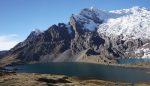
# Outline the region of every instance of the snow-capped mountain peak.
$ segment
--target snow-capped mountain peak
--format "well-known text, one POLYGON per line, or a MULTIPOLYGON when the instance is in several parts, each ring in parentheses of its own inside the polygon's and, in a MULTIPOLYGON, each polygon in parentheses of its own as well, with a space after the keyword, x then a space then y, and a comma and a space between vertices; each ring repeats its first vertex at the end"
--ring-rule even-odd
POLYGON ((90 8, 86 8, 82 10, 81 11, 79 14, 73 15, 73 16, 77 22, 83 25, 83 29, 87 29, 91 31, 92 31, 96 30, 94 29, 97 28, 100 23, 101 25, 101 23, 106 21, 111 18, 117 18, 124 15, 120 14, 118 14, 110 12, 109 12, 102 10, 97 9, 93 7, 90 8))
POLYGON ((126 14, 123 16, 119 17, 115 19, 112 18, 107 20, 107 21, 100 25, 99 26, 98 32, 101 34, 105 34, 107 36, 111 36, 109 37, 114 36, 123 35, 124 37, 124 39, 133 38, 133 39, 142 38, 149 38, 150 36, 150 11, 147 9, 143 7, 132 7, 134 8, 120 10, 112 11, 110 11, 110 12, 118 14, 126 14))

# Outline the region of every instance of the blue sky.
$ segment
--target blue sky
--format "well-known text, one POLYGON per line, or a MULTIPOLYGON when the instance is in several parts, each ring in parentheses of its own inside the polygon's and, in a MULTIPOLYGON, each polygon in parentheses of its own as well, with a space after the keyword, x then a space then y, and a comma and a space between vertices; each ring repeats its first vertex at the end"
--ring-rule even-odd
POLYGON ((8 49, 12 47, 17 43, 20 41, 24 40, 27 37, 31 31, 38 28, 38 29, 45 30, 50 26, 53 24, 58 24, 56 23, 62 22, 67 23, 69 20, 70 15, 74 13, 79 13, 80 10, 84 8, 90 8, 91 6, 95 7, 99 9, 106 10, 113 10, 117 9, 130 8, 134 6, 140 6, 150 8, 150 0, 0 0, 0 50, 3 50, 8 49))

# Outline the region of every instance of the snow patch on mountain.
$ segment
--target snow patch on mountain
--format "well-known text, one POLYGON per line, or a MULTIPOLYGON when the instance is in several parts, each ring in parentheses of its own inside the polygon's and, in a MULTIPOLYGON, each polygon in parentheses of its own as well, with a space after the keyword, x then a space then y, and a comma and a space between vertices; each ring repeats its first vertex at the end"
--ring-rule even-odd
POLYGON ((38 29, 34 29, 27 38, 24 42, 23 45, 24 45, 35 39, 37 36, 43 33, 44 32, 38 29))
POLYGON ((140 56, 137 58, 141 58, 146 59, 144 58, 148 59, 146 58, 150 59, 150 43, 147 43, 145 44, 139 48, 134 51, 134 54, 135 52, 136 56, 140 56))
POLYGON ((71 29, 71 25, 65 25, 67 29, 69 34, 72 34, 73 32, 71 29))
POLYGON ((36 36, 42 33, 44 32, 39 29, 35 29, 29 34, 36 36))
POLYGON ((135 52, 136 55, 141 54, 143 54, 143 56, 139 58, 149 58, 150 60, 150 48, 139 48, 141 49, 137 49, 135 52))

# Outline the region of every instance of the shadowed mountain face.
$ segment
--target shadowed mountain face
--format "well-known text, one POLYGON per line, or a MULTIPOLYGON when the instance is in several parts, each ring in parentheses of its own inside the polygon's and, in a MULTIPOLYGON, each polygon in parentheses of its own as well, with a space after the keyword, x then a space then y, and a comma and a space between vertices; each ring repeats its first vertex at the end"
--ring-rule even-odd
POLYGON ((9 51, 0 51, 0 59, 6 55, 7 55, 7 52, 9 51))
MULTIPOLYGON (((119 25, 117 22, 119 18, 125 20, 129 16, 134 18, 141 15, 140 13, 141 12, 147 9, 134 7, 129 10, 119 11, 120 10, 109 12, 102 11, 95 9, 84 9, 77 15, 72 15, 68 24, 60 23, 57 25, 53 25, 49 28, 46 31, 42 32, 38 30, 34 31, 28 36, 26 40, 20 43, 10 50, 8 51, 6 55, 0 57, 5 57, 9 58, 10 57, 15 56, 15 59, 18 59, 25 62, 68 62, 84 62, 105 63, 116 63, 115 59, 118 58, 139 57, 147 58, 147 55, 149 58, 149 50, 150 46, 149 45, 150 41, 147 37, 147 35, 143 35, 146 37, 137 36, 136 32, 139 31, 134 28, 135 34, 131 33, 131 34, 128 32, 120 34, 119 31, 123 29, 125 32, 129 29, 127 28, 125 30, 125 26, 119 25), (112 23, 113 18, 116 24, 110 24, 112 23), (114 27, 114 31, 117 30, 115 31, 117 32, 112 32, 114 27), (141 9, 139 13, 139 10, 136 9, 141 9), (127 11, 132 11, 130 12, 125 12, 127 11)), ((138 22, 137 25, 133 24, 134 25, 138 27, 138 22)), ((127 26, 126 27, 132 27, 131 26, 131 25, 127 26)), ((137 32, 141 35, 143 33, 137 32)), ((150 14, 148 10, 146 11, 150 14)), ((129 23, 133 21, 128 21, 129 23)), ((140 19, 139 22, 141 22, 140 19)))
POLYGON ((69 31, 65 24, 61 23, 59 24, 57 25, 59 26, 54 25, 52 26, 47 30, 43 32, 37 33, 35 31, 31 33, 25 41, 20 43, 15 47, 12 49, 10 51, 11 54, 17 54, 17 58, 22 60, 25 61, 39 61, 41 59, 47 59, 47 57, 51 57, 48 59, 55 59, 55 57, 58 57, 56 56, 62 53, 66 50, 70 48, 71 40, 71 36, 68 31, 69 31))

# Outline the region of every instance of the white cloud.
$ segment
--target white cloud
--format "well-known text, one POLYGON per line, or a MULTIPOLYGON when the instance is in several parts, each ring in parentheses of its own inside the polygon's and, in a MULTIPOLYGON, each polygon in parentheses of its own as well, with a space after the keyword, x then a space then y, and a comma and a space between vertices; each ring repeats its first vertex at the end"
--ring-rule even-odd
POLYGON ((1 35, 0 38, 0 50, 8 50, 12 48, 18 43, 19 43, 19 40, 17 39, 18 37, 19 36, 15 34, 11 34, 9 35, 1 35))

